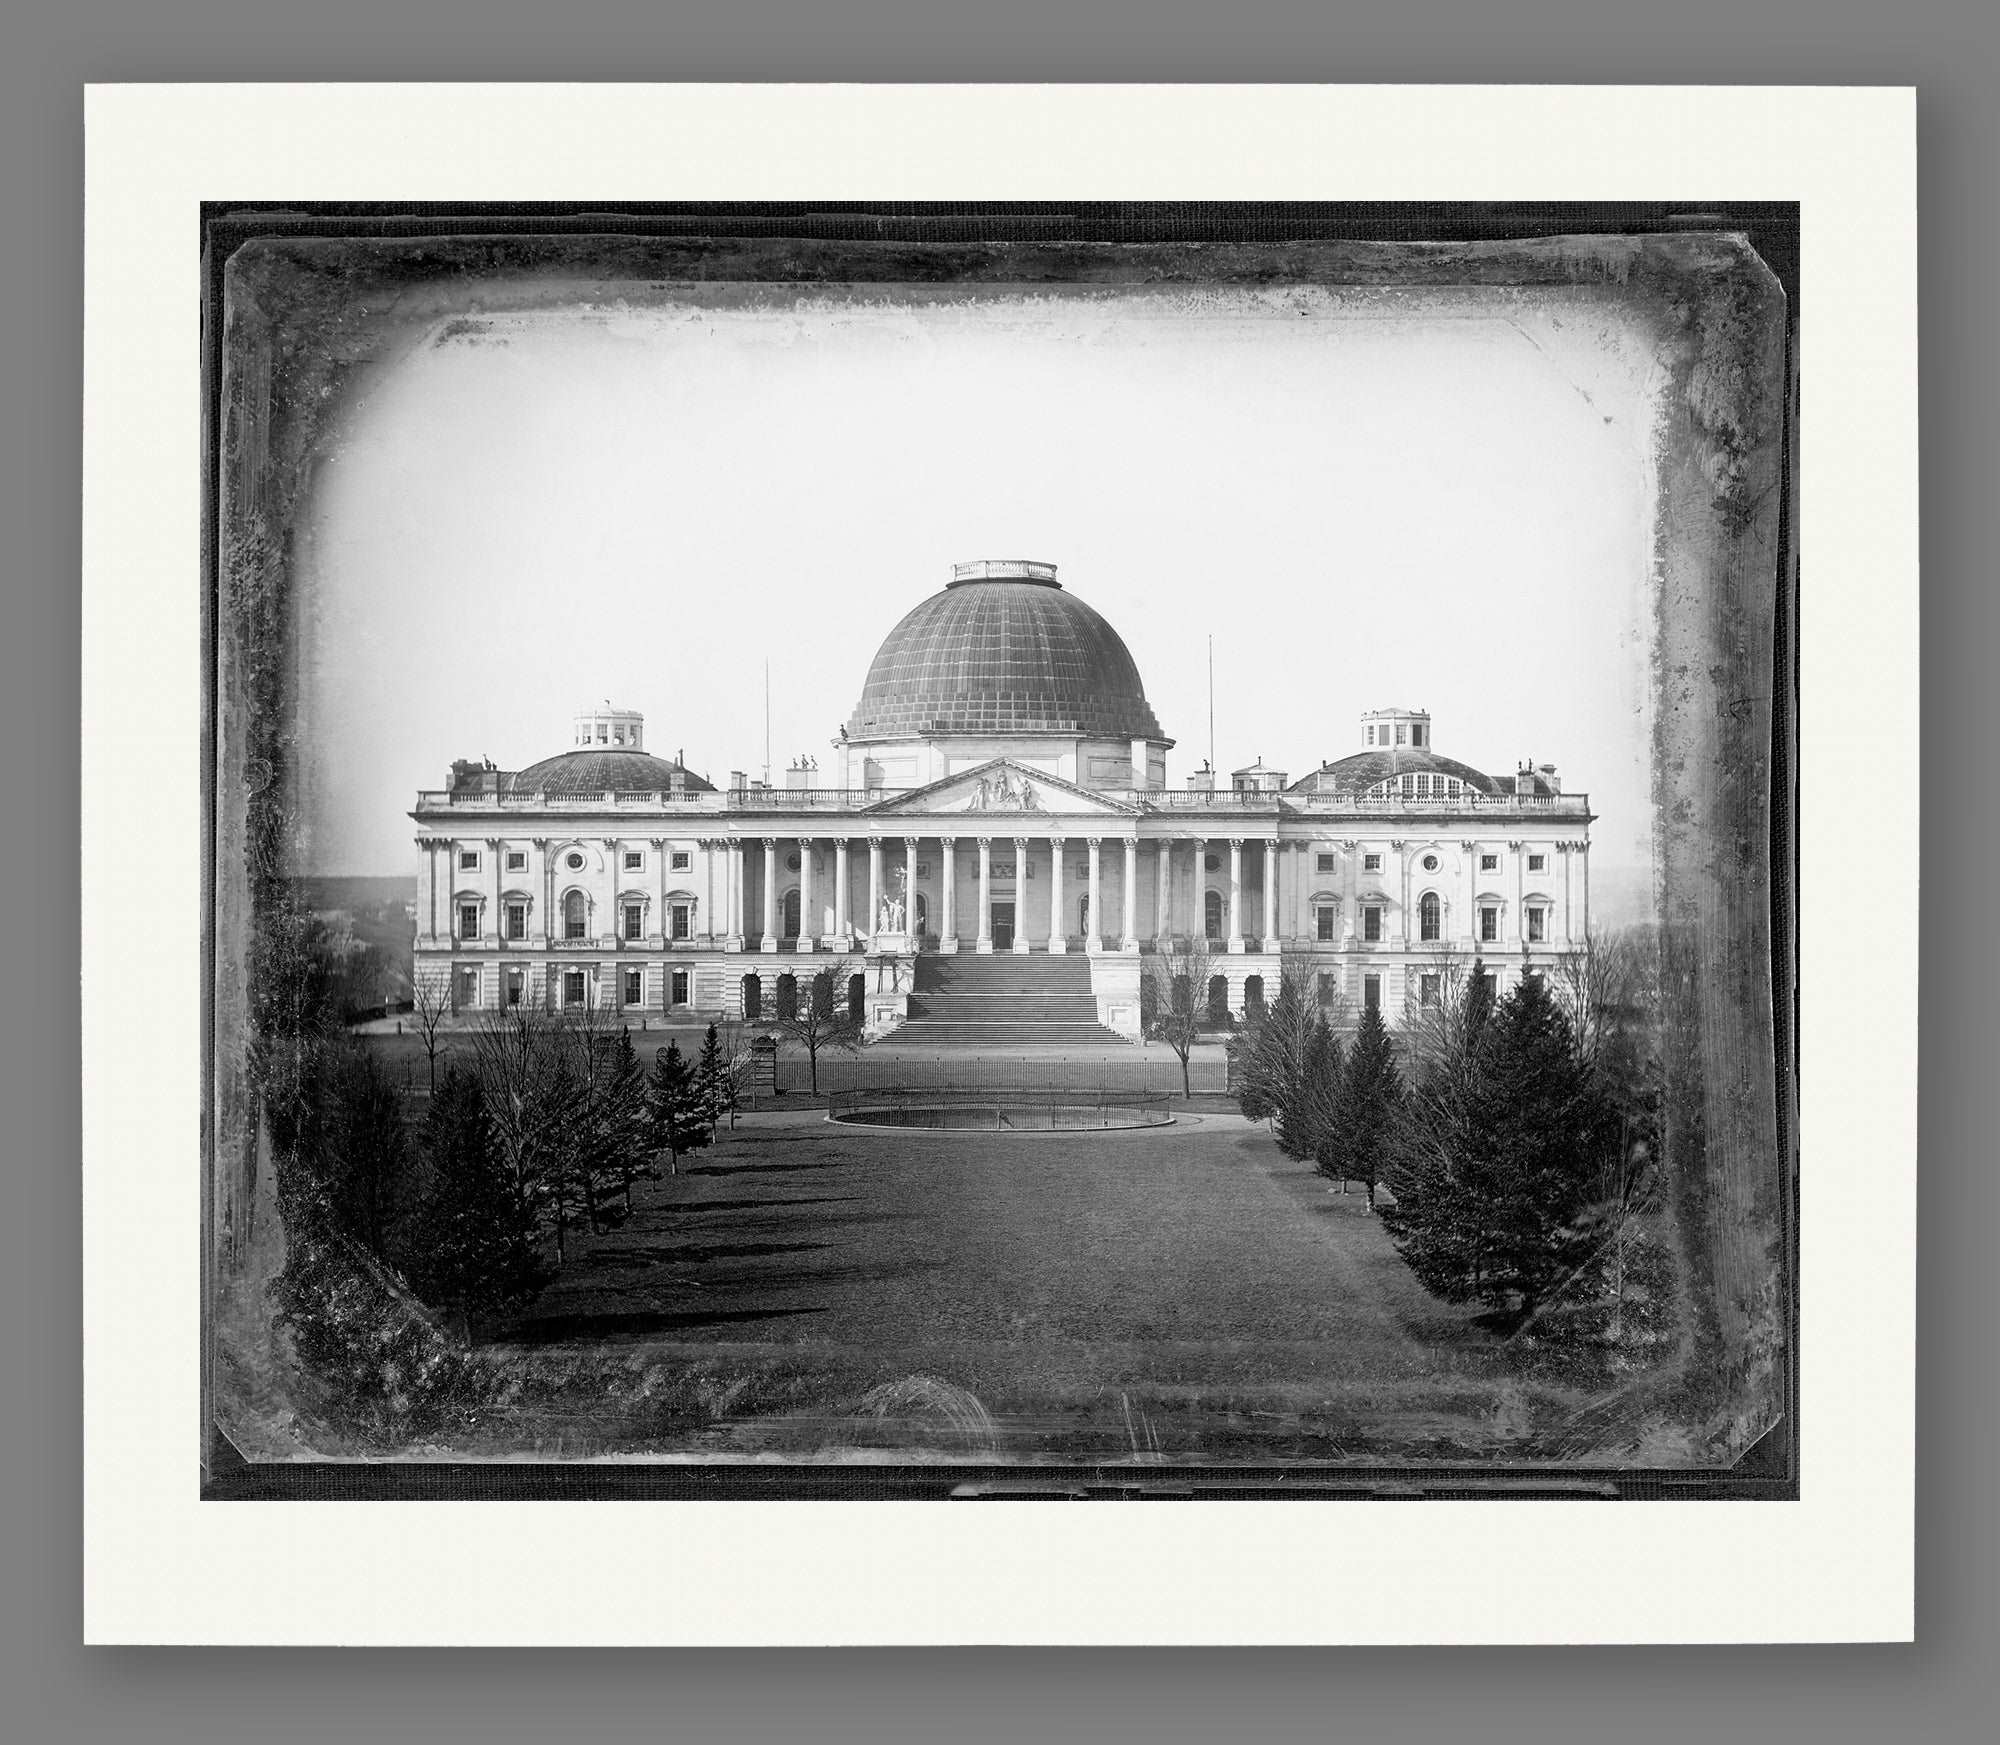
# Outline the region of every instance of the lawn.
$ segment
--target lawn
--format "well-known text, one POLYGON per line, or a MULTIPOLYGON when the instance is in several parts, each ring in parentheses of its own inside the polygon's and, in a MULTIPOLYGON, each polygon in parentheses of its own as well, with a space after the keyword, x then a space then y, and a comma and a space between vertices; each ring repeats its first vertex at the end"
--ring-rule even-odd
POLYGON ((1195 1114, 1173 1128, 1080 1136, 864 1131, 789 1112, 754 1115, 672 1177, 637 1185, 633 1216, 616 1231, 579 1241, 560 1279, 514 1319, 482 1330, 482 1355, 508 1377, 500 1408, 457 1448, 808 1457, 876 1451, 989 1460, 1488 1459, 1535 1452, 1597 1397, 1592 1378, 1536 1365, 1417 1287, 1358 1193, 1342 1194, 1234 1114, 1195 1114))

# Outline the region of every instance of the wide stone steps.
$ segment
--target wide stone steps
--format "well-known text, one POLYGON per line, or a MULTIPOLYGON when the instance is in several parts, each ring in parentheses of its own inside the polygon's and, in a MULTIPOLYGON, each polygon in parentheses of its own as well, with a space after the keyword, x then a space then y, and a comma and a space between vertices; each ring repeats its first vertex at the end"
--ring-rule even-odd
POLYGON ((1096 1046, 1124 1039, 1098 1022, 1089 961, 1082 954, 1004 953, 920 957, 916 964, 906 1022, 885 1040, 889 1046, 913 1049, 990 1049, 1011 1046, 1096 1046))

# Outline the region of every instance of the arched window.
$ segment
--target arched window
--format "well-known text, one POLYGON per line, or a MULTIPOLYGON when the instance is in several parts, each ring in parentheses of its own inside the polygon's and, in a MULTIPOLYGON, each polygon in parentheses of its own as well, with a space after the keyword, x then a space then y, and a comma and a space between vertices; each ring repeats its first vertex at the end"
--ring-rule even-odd
POLYGON ((586 895, 580 890, 571 889, 563 898, 563 938, 568 939, 581 939, 587 937, 588 917, 588 905, 586 895))
POLYGON ((1230 1021, 1228 983, 1226 975, 1216 975, 1209 980, 1207 992, 1207 1023, 1214 1028, 1227 1028, 1230 1021))
POLYGON ((1259 975, 1252 975, 1246 978, 1244 993, 1245 1012, 1247 1017, 1254 1021, 1263 1018, 1265 1010, 1263 978, 1259 975))
POLYGON ((1079 935, 1087 939, 1090 932, 1090 897, 1086 894, 1079 898, 1078 908, 1079 922, 1079 935))
POLYGON ((913 897, 913 910, 914 932, 920 937, 928 934, 928 908, 926 895, 919 891, 913 897))
POLYGON ((776 1013, 780 1020, 795 1019, 798 1014, 798 984, 794 975, 786 973, 779 976, 776 987, 776 1013))
POLYGON ((847 1004, 850 1018, 857 1022, 864 1018, 866 997, 866 978, 864 974, 855 974, 850 976, 847 986, 847 1004))
POLYGON ((1220 940, 1223 935, 1223 899, 1220 891, 1210 890, 1205 893, 1204 908, 1204 921, 1205 937, 1210 940, 1220 940))
POLYGON ((1419 901, 1419 928, 1421 941, 1438 941, 1441 937, 1441 901, 1436 892, 1425 892, 1419 901))
POLYGON ((742 1005, 744 1019, 754 1021, 761 1018, 761 979, 753 972, 742 977, 742 1005))
POLYGON ((785 893, 783 904, 782 937, 789 939, 799 938, 801 911, 800 892, 795 888, 785 893))

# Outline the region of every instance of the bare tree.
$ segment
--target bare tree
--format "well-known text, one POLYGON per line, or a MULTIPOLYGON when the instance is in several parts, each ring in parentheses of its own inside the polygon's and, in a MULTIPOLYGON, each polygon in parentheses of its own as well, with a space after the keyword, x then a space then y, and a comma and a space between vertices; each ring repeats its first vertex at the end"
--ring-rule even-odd
POLYGON ((779 1039, 803 1051, 809 1062, 811 1095, 818 1096, 817 1073, 818 1058, 823 1051, 854 1052, 861 1043, 862 1025, 849 1008, 846 995, 847 983, 855 968, 851 959, 844 956, 833 959, 817 969, 788 1014, 781 1013, 772 1027, 779 1039))
POLYGON ((453 1004, 449 982, 438 978, 418 976, 412 983, 412 1023, 425 1048, 429 1073, 429 1090, 434 1095, 436 1090, 437 1062, 442 1045, 441 1032, 446 1020, 451 1016, 453 1004))
POLYGON ((1182 1066, 1184 1095, 1191 1095, 1189 1056, 1206 1019, 1207 986, 1214 961, 1209 941, 1202 933, 1193 934, 1149 958, 1144 969, 1152 990, 1145 1030, 1149 1037, 1164 1042, 1175 1054, 1182 1066))

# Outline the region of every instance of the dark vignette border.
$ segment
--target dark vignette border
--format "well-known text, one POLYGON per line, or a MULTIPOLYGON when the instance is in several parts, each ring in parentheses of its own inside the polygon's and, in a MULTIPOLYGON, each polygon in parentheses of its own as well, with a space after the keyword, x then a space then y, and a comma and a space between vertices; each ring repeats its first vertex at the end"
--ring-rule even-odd
MULTIPOLYGON (((202 781, 204 934, 202 1493, 207 1500, 350 1500, 1126 1498, 1578 1498, 1783 1500, 1798 1496, 1797 1006, 1798 580, 1796 528, 1798 209, 1795 203, 878 203, 318 203, 271 210, 217 201, 203 206, 204 533, 202 781), (1728 822, 1763 815, 1769 834, 1753 847, 1737 831, 1736 855, 1764 854, 1769 904, 1753 915, 1715 901, 1721 866, 1688 878, 1678 911, 1671 868, 1663 921, 1732 927, 1743 954, 1700 952, 1681 965, 1688 999, 1714 1012, 1713 980, 1730 976, 1752 1022, 1718 1039, 1708 1026, 1684 1027, 1685 1070, 1704 1082, 1733 1067, 1737 1088, 1709 1095, 1768 1097, 1775 1167, 1758 1183, 1738 1163, 1720 1190, 1711 1169, 1703 1201, 1734 1196, 1773 1238, 1757 1262, 1780 1261, 1782 1303, 1756 1305, 1736 1292, 1716 1296, 1739 1336, 1748 1318, 1777 1316, 1757 1359, 1779 1370, 1760 1397, 1781 1403, 1780 1417, 1726 1470, 1549 1467, 1198 1468, 900 1466, 347 1462, 249 1463, 228 1443, 210 1413, 220 1124, 218 1069, 225 969, 241 962, 220 919, 224 782, 249 796, 284 774, 255 748, 225 771, 220 626, 224 608, 225 270, 244 245, 291 240, 551 239, 563 237, 775 245, 786 270, 718 273, 717 277, 840 277, 799 266, 826 245, 851 257, 874 245, 905 264, 955 244, 963 261, 1018 252, 1036 259, 1031 277, 1069 278, 1062 265, 1105 243, 1147 245, 1156 256, 1235 245, 1249 254, 1220 276, 1284 283, 1284 245, 1481 244, 1623 238, 1649 249, 1737 240, 1774 279, 1783 301, 1783 407, 1765 410, 1762 472, 1755 418, 1745 418, 1754 296, 1723 312, 1690 311, 1697 347, 1693 453, 1723 533, 1753 547, 1771 569, 1746 575, 1740 558, 1721 578, 1666 578, 1663 600, 1678 593, 1683 618, 1736 652, 1738 672, 1692 676, 1663 649, 1654 677, 1661 717, 1696 725, 1718 770, 1715 814, 1699 820, 1715 854, 1730 848, 1728 822), (1773 1075, 1759 1085, 1736 1044, 1757 1038, 1756 1005, 1769 990, 1773 1075), (1772 600, 1766 623, 1756 624, 1761 589, 1772 600)), ((1663 781, 1656 803, 1687 802, 1663 781)))

